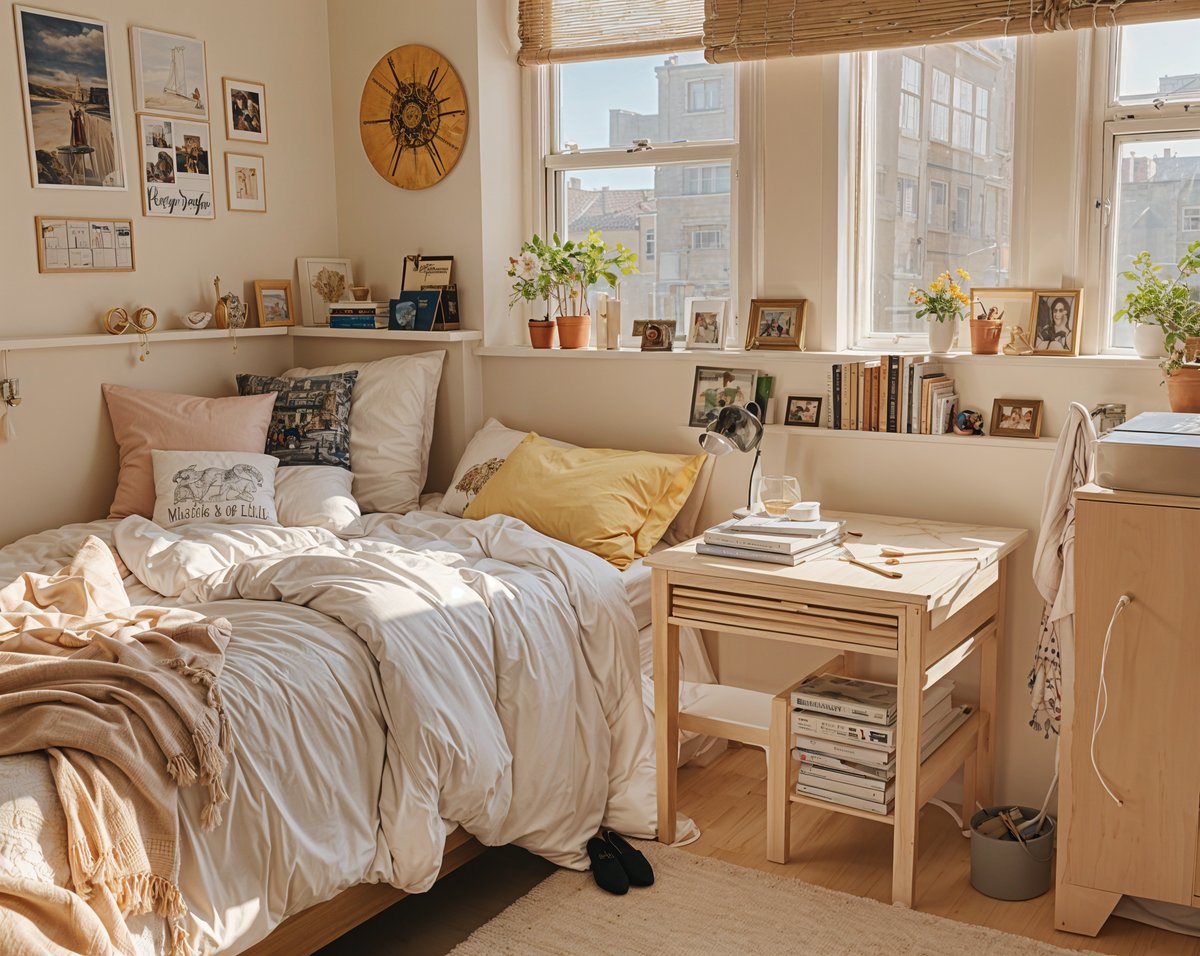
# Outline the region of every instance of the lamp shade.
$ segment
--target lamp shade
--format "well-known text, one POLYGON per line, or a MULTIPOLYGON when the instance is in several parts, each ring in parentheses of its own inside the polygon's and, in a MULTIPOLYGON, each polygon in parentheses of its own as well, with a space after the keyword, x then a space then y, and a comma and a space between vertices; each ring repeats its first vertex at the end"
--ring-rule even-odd
POLYGON ((728 405, 710 414, 706 430, 700 436, 699 441, 702 448, 708 453, 715 456, 723 455, 733 451, 746 452, 754 451, 760 444, 763 434, 763 426, 757 414, 757 407, 752 404, 748 406, 728 405))

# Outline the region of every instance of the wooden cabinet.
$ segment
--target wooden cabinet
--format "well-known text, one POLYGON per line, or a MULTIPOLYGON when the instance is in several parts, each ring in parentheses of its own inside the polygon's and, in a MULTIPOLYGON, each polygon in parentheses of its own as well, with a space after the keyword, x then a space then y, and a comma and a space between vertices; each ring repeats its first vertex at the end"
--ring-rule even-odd
POLYGON ((1196 760, 1195 741, 1200 725, 1200 578, 1195 573, 1200 537, 1200 499, 1130 494, 1089 487, 1077 494, 1075 557, 1076 630, 1074 663, 1064 659, 1064 710, 1056 925, 1066 930, 1095 936, 1122 894, 1191 905, 1200 887, 1197 858, 1200 829, 1200 760, 1196 760), (1113 621, 1122 594, 1131 601, 1113 621))

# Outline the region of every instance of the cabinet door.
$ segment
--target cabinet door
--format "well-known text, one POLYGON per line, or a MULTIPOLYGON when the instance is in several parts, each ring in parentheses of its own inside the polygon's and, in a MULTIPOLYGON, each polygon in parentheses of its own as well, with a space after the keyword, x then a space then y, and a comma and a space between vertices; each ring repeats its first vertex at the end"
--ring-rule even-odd
POLYGON ((1200 765, 1195 744, 1200 728, 1200 625, 1195 550, 1200 539, 1200 509, 1079 501, 1076 530, 1076 652, 1074 689, 1070 699, 1069 784, 1063 795, 1069 807, 1062 847, 1066 880, 1079 885, 1179 903, 1192 903, 1200 798, 1200 765), (1106 793, 1092 765, 1091 750, 1104 639, 1115 604, 1122 593, 1133 599, 1114 627, 1104 672, 1108 691, 1108 713, 1095 742, 1096 764, 1124 806, 1118 806, 1106 793))

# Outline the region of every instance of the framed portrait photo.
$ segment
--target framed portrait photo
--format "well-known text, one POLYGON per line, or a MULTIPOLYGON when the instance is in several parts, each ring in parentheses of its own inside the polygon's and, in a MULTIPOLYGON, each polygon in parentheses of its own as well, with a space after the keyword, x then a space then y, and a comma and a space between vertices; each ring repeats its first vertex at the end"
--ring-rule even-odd
POLYGON ((227 206, 230 211, 258 212, 263 213, 267 212, 265 184, 265 162, 262 156, 226 152, 226 170, 227 206))
POLYGON ((20 79, 32 183, 35 188, 88 189, 127 189, 121 138, 113 88, 108 27, 103 21, 14 5, 20 79))
POLYGON ((726 317, 729 304, 729 299, 707 299, 690 297, 685 300, 685 320, 687 324, 686 348, 691 349, 701 349, 722 350, 725 337, 726 317))
POLYGON ((746 349, 804 350, 807 304, 807 300, 801 299, 788 300, 780 299, 755 299, 751 301, 750 317, 747 330, 746 349))
POLYGON ((329 303, 348 300, 351 296, 350 289, 353 285, 351 261, 345 258, 321 257, 302 257, 297 259, 297 267, 299 282, 299 296, 301 307, 301 324, 308 326, 329 326, 329 303))
POLYGON ((788 426, 811 427, 820 427, 823 398, 806 396, 788 396, 785 413, 784 424, 788 426))
POLYGON ((268 133, 264 84, 252 81, 223 77, 222 82, 223 100, 227 139, 239 140, 264 144, 268 143, 268 133))
POLYGON ((1032 329, 1031 338, 1035 355, 1077 355, 1080 319, 1081 289, 1069 290, 1035 290, 1032 295, 1029 323, 1032 329))
POLYGON ((130 46, 133 70, 135 112, 152 112, 205 122, 209 120, 208 87, 204 41, 193 38, 139 27, 130 27, 130 46))
POLYGON ((286 279, 280 280, 254 280, 254 288, 260 326, 265 327, 294 326, 295 320, 291 281, 286 279))
POLYGON ((996 436, 1036 439, 1040 437, 1042 425, 1043 401, 1032 399, 994 399, 989 435, 996 436))
POLYGON ((710 416, 717 414, 721 408, 734 404, 744 406, 755 399, 757 372, 752 369, 738 369, 707 367, 696 367, 693 392, 688 425, 695 427, 706 427, 710 416))

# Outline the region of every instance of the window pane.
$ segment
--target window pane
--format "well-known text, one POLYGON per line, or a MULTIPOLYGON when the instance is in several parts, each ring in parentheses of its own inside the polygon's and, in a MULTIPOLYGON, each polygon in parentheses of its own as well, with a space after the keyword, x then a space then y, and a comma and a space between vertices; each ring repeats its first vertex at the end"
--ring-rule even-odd
MULTIPOLYGON (((677 334, 684 335, 684 302, 687 297, 730 298, 731 228, 730 164, 690 166, 676 164, 627 168, 604 168, 558 174, 563 218, 557 228, 570 239, 585 238, 589 229, 599 230, 610 245, 620 242, 639 253, 638 274, 621 278, 622 336, 631 337, 633 319, 656 318, 677 320, 677 334), (693 176, 698 183, 723 185, 723 189, 689 192, 687 186, 693 176)), ((603 281, 597 288, 606 291, 603 281)))
POLYGON ((909 285, 923 285, 945 270, 961 267, 971 272, 975 286, 1003 286, 1009 283, 1012 188, 1012 130, 1015 95, 1015 39, 1003 39, 982 48, 975 43, 947 44, 873 54, 873 78, 863 95, 873 96, 874 153, 862 156, 864 189, 874 187, 874 194, 859 197, 860 214, 873 216, 873 244, 866 254, 870 258, 868 300, 861 306, 869 310, 869 331, 874 334, 925 334, 926 326, 907 299, 909 285), (903 114, 905 59, 920 63, 929 80, 920 96, 928 98, 929 122, 914 140, 903 135, 895 116, 903 114))
POLYGON ((1200 45, 1200 19, 1135 25, 1120 28, 1117 76, 1117 100, 1122 101, 1158 98, 1184 100, 1200 100, 1200 64, 1196 52, 1200 45))
MULTIPOLYGON (((1137 254, 1147 250, 1155 263, 1164 265, 1163 276, 1169 278, 1188 244, 1200 237, 1195 230, 1200 229, 1200 135, 1192 137, 1135 142, 1120 142, 1117 151, 1117 188, 1114 207, 1112 276, 1114 284, 1111 300, 1113 312, 1119 309, 1132 284, 1120 276, 1137 254)), ((1111 345, 1129 348, 1132 344, 1132 325, 1112 322, 1111 345)), ((1192 288, 1200 289, 1199 281, 1192 288)))
POLYGON ((700 52, 561 64, 557 69, 559 88, 559 128, 553 149, 563 151, 570 142, 583 149, 629 146, 634 139, 645 139, 656 143, 734 139, 734 72, 732 64, 707 64, 700 52))

